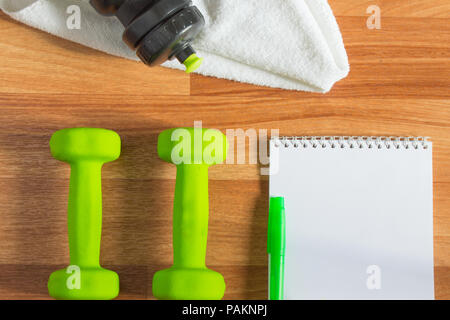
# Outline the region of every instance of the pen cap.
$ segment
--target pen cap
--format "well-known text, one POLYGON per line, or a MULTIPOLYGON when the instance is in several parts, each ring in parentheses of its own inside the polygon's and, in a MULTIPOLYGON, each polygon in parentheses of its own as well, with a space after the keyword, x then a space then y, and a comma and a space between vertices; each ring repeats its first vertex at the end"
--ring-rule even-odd
POLYGON ((278 209, 282 208, 284 211, 285 205, 284 197, 271 197, 270 200, 270 208, 274 208, 278 210, 278 209))
POLYGON ((270 197, 269 212, 268 237, 268 254, 278 254, 285 255, 285 241, 286 243, 285 234, 285 206, 283 197, 270 197))

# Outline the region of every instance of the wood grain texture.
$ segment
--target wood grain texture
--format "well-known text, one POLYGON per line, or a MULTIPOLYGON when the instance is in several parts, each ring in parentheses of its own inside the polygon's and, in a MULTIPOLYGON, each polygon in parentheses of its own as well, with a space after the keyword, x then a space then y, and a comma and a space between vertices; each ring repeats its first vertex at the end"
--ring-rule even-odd
POLYGON ((338 16, 366 16, 366 11, 369 6, 376 5, 380 7, 383 17, 393 17, 397 18, 414 17, 437 18, 450 18, 450 3, 446 0, 434 0, 430 1, 414 0, 352 0, 338 1, 329 1, 332 7, 334 14, 338 16))
POLYGON ((144 92, 148 94, 189 95, 189 77, 185 73, 159 68, 152 69, 144 68, 142 64, 116 57, 78 45, 38 31, 7 18, 1 11, 0 31, 0 93, 36 93, 55 94, 59 93, 84 94, 95 94, 100 92, 106 94, 122 93, 132 95, 144 92))
MULTIPOLYGON (((152 299, 151 287, 153 272, 170 265, 172 260, 171 231, 175 168, 158 160, 156 152, 157 134, 166 128, 193 125, 194 120, 203 120, 203 126, 221 129, 279 129, 281 135, 337 135, 430 136, 434 144, 434 232, 436 298, 450 300, 450 29, 449 25, 450 5, 444 0, 417 1, 397 0, 393 1, 333 0, 331 4, 342 30, 352 69, 349 77, 338 83, 328 95, 278 90, 195 75, 190 77, 181 72, 159 68, 149 69, 139 63, 110 56, 54 37, 19 24, 0 13, 0 244, 0 299, 47 299, 46 283, 50 273, 68 263, 66 214, 69 167, 51 157, 47 144, 52 133, 60 128, 80 126, 104 127, 117 131, 123 139, 122 157, 103 168, 104 215, 101 264, 119 272, 121 280, 121 299, 152 299), (366 29, 366 8, 373 3, 382 8, 382 30, 366 29)), ((210 168, 210 223, 207 262, 210 267, 224 274, 227 284, 226 299, 265 299, 267 295, 266 239, 268 179, 260 175, 259 165, 222 165, 210 168)))

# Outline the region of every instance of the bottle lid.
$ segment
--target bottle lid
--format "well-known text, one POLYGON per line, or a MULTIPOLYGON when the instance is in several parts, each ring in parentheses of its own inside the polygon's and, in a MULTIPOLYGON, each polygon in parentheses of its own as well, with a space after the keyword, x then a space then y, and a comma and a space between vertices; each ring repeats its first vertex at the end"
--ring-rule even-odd
POLYGON ((186 67, 186 73, 191 73, 198 69, 201 65, 204 59, 202 58, 200 58, 194 53, 186 59, 183 63, 186 67))

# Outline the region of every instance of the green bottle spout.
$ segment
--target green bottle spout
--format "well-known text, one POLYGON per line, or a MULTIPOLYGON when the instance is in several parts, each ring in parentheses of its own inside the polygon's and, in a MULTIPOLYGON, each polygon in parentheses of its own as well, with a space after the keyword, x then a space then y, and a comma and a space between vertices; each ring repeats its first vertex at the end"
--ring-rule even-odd
POLYGON ((191 55, 182 63, 186 66, 186 73, 191 73, 195 71, 201 66, 204 59, 203 58, 199 58, 195 53, 191 55))

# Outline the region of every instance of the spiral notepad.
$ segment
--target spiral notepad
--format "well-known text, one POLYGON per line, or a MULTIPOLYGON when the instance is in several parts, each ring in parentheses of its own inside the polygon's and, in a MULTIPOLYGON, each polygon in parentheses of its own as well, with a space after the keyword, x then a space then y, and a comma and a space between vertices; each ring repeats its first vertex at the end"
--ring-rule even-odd
POLYGON ((433 207, 432 142, 424 138, 370 137, 296 137, 271 139, 270 147, 271 157, 270 196, 285 196, 287 231, 285 277, 285 299, 434 299, 433 250, 433 207))

